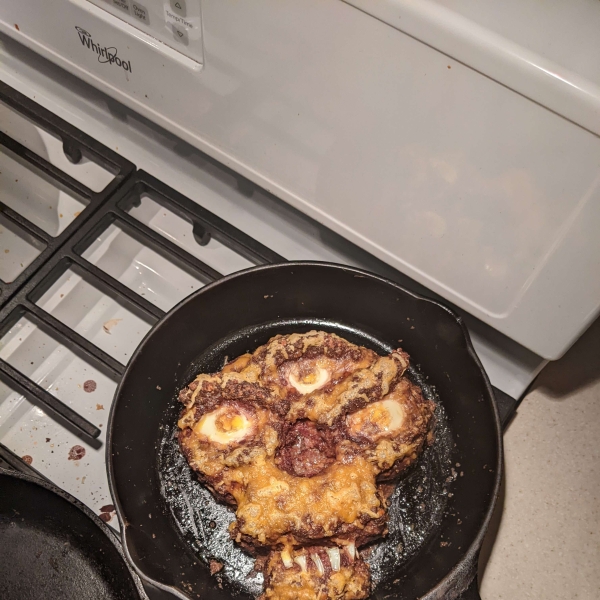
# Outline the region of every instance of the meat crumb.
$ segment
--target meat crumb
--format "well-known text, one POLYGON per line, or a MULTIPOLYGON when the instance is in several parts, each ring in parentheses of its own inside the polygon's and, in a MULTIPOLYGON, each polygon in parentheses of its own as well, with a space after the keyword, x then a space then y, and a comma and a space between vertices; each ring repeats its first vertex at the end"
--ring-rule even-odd
POLYGON ((104 410, 104 406, 101 404, 96 404, 96 410, 104 410))
POLYGON ((103 324, 103 329, 107 334, 111 334, 111 329, 117 325, 123 319, 110 319, 103 324))
POLYGON ((78 460, 82 459, 85 455, 87 450, 83 447, 79 445, 75 445, 69 450, 68 459, 69 460, 78 460))
POLYGON ((90 393, 94 392, 96 390, 97 386, 96 382, 93 380, 86 380, 83 385, 83 388, 85 392, 90 393))
POLYGON ((112 504, 108 504, 100 508, 100 511, 103 512, 115 512, 115 506, 112 504))
POLYGON ((210 562, 209 567, 210 565, 210 571, 211 575, 213 575, 219 572, 223 569, 223 565, 221 562, 211 559, 210 562))
POLYGON ((32 456, 28 455, 25 455, 20 458, 26 463, 26 464, 31 465, 33 461, 33 460, 32 456))
POLYGON ((108 523, 112 519, 112 515, 110 513, 106 513, 102 512, 104 513, 100 513, 99 517, 103 522, 108 523))

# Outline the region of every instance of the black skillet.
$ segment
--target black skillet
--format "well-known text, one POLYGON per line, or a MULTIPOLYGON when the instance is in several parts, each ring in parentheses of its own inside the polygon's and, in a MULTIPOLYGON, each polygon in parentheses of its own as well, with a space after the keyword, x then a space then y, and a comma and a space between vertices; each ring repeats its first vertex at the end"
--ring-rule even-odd
POLYGON ((84 505, 68 494, 50 483, 33 476, 0 468, 0 599, 5 600, 38 600, 42 599, 79 600, 139 600, 146 597, 139 579, 127 563, 116 534, 84 505))
POLYGON ((260 588, 260 578, 251 569, 251 561, 226 536, 231 513, 216 503, 193 476, 178 452, 174 438, 178 390, 200 372, 219 370, 227 359, 256 348, 277 333, 324 329, 385 354, 399 345, 411 354, 414 367, 409 374, 438 405, 438 439, 396 489, 390 510, 390 538, 370 551, 369 561, 377 583, 371 598, 403 600, 478 599, 476 574, 478 553, 498 494, 502 468, 501 426, 489 382, 460 318, 445 306, 412 293, 390 281, 360 270, 332 264, 303 262, 258 267, 223 278, 188 297, 163 318, 145 338, 130 361, 112 407, 107 448, 111 489, 124 530, 124 549, 141 576, 183 598, 249 598, 260 588), (211 577, 208 566, 221 570, 211 577))

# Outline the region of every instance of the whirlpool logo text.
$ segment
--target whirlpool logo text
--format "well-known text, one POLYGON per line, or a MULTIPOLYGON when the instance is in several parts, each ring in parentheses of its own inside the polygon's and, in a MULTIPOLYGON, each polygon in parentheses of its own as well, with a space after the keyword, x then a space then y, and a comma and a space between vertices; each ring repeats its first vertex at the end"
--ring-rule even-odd
POLYGON ((119 57, 117 48, 112 46, 108 47, 93 41, 91 34, 84 29, 78 26, 75 26, 82 45, 93 52, 97 54, 99 63, 108 63, 122 68, 126 71, 131 73, 132 69, 130 61, 119 57))

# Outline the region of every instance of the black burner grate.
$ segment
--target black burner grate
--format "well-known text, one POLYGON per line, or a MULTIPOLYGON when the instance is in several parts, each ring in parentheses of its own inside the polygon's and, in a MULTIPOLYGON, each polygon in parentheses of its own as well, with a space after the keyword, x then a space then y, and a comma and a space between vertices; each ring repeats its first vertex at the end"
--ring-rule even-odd
POLYGON ((82 132, 4 83, 0 81, 0 101, 38 126, 61 140, 64 152, 71 162, 78 163, 84 156, 105 169, 113 175, 113 179, 101 192, 95 192, 19 142, 0 131, 0 145, 24 162, 29 169, 41 175, 59 189, 65 189, 86 205, 79 215, 57 236, 51 235, 11 208, 0 202, 0 213, 9 221, 35 240, 43 248, 39 255, 11 282, 0 281, 0 306, 4 304, 65 242, 123 183, 135 169, 134 165, 113 151, 82 132))
MULTIPOLYGON (((154 323, 164 315, 164 311, 81 256, 101 233, 114 223, 135 239, 163 256, 204 283, 214 281, 223 275, 129 214, 130 209, 140 204, 142 197, 146 196, 192 224, 195 240, 203 246, 213 238, 256 265, 284 261, 282 257, 189 199, 175 191, 143 171, 139 171, 127 181, 121 189, 99 207, 94 216, 75 232, 71 237, 22 287, 0 310, 0 338, 24 315, 58 342, 84 358, 117 382, 126 368, 123 364, 41 308, 36 303, 51 286, 69 269, 75 269, 103 293, 117 298, 131 311, 154 323)), ((99 437, 100 429, 84 418, 66 404, 38 385, 6 361, 0 359, 0 379, 33 402, 40 405, 81 437, 99 437)))

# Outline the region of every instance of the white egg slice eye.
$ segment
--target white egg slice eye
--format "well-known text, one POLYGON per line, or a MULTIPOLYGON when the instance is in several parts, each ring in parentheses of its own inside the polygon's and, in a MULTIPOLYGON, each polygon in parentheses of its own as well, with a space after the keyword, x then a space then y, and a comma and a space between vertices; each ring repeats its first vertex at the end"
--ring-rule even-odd
POLYGON ((351 434, 375 439, 383 437, 392 437, 398 434, 402 428, 405 418, 404 411, 400 403, 392 399, 388 399, 374 403, 347 417, 347 425, 351 434))
POLYGON ((289 383, 301 394, 308 394, 322 387, 329 381, 330 377, 329 371, 321 367, 317 367, 317 369, 299 378, 293 372, 289 374, 288 379, 289 383))
POLYGON ((254 423, 248 416, 231 407, 225 406, 203 416, 194 428, 194 432, 198 435, 206 437, 212 442, 225 445, 241 441, 252 433, 254 423))

